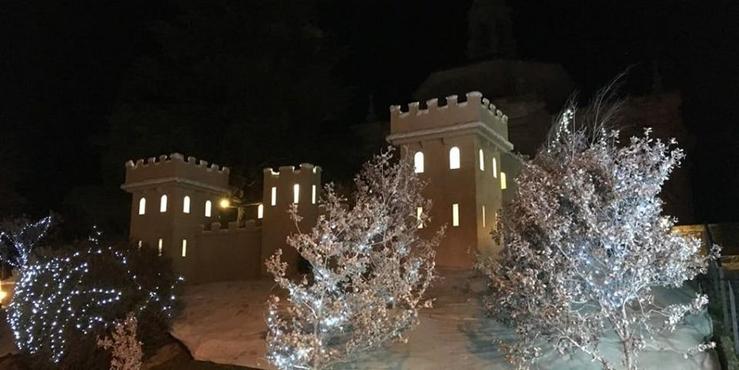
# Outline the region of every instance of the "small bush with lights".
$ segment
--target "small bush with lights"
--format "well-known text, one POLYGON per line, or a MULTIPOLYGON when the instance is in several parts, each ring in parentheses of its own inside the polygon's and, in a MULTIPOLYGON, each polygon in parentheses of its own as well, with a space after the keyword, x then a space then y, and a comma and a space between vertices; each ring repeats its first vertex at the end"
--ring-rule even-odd
MULTIPOLYGON (((7 320, 13 332, 16 345, 33 368, 107 368, 111 355, 97 349, 96 340, 132 312, 139 322, 138 331, 142 338, 147 338, 144 349, 148 350, 157 345, 166 334, 171 321, 177 311, 176 291, 179 279, 174 275, 168 261, 149 248, 138 248, 125 245, 108 245, 100 241, 100 233, 96 231, 90 238, 69 248, 39 250, 31 256, 30 244, 20 248, 7 242, 3 249, 21 250, 29 253, 20 263, 12 263, 20 272, 14 295, 8 307, 7 320)), ((35 241, 40 239, 42 232, 35 241)))

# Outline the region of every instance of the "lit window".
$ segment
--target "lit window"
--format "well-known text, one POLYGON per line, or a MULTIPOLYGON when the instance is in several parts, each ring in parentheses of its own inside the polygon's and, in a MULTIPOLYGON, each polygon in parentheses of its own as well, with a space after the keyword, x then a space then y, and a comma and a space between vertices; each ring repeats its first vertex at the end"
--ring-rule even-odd
POLYGON ((482 205, 482 223, 483 227, 486 227, 486 210, 485 205, 482 205))
POLYGON ((501 171, 500 174, 501 185, 501 189, 503 190, 507 189, 507 182, 506 175, 505 173, 501 171))
POLYGON ((140 215, 144 215, 146 210, 146 199, 143 197, 142 197, 139 202, 138 207, 138 214, 140 215))
POLYGON ((158 240, 158 255, 161 256, 162 256, 163 246, 163 240, 164 239, 160 238, 158 240))
POLYGON ((298 202, 299 204, 300 186, 299 184, 298 184, 294 184, 293 189, 293 203, 297 204, 298 202))
POLYGON ((460 152, 459 148, 455 146, 450 149, 449 154, 449 168, 452 169, 459 169, 460 167, 460 152))
POLYGON ((312 185, 311 198, 311 202, 312 204, 316 204, 317 194, 317 189, 316 185, 312 185))
POLYGON ((190 213, 190 198, 189 196, 185 196, 183 199, 183 213, 188 214, 190 213))
POLYGON ((271 190, 271 206, 275 206, 277 203, 277 189, 276 187, 272 187, 271 190))
POLYGON ((423 209, 422 207, 417 207, 417 215, 418 229, 422 229, 423 227, 422 217, 423 209))
POLYGON ((493 175, 496 179, 497 177, 497 161, 495 157, 493 157, 492 160, 492 169, 493 175))
POLYGON ((415 153, 414 158, 414 169, 415 173, 423 173, 424 171, 424 153, 419 151, 415 153))
POLYGON ((481 171, 483 171, 485 170, 484 159, 484 153, 482 149, 480 149, 479 152, 479 167, 481 171))
POLYGON ((187 241, 188 240, 184 239, 182 241, 181 251, 181 255, 182 257, 186 257, 187 253, 187 241))
POLYGON ((263 204, 259 204, 257 208, 257 218, 259 219, 263 219, 264 215, 264 208, 263 204))
POLYGON ((160 212, 164 213, 167 209, 167 195, 165 194, 166 195, 162 195, 160 199, 160 212))
POLYGON ((452 226, 456 227, 459 226, 459 205, 455 203, 455 204, 452 205, 452 226))
POLYGON ((137 244, 138 248, 141 248, 143 244, 143 241, 141 240, 139 240, 137 244))
POLYGON ((205 203, 205 217, 211 217, 212 215, 212 202, 209 200, 208 199, 205 203))

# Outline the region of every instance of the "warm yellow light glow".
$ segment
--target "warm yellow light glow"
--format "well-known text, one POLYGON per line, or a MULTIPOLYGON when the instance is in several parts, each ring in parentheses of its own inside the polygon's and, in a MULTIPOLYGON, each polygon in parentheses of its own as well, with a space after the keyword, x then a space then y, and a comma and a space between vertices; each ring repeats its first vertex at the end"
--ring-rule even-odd
POLYGON ((452 205, 452 226, 456 227, 459 226, 459 205, 455 203, 455 204, 452 205))
POLYGON ((227 198, 222 198, 219 202, 219 206, 224 209, 229 208, 231 205, 231 203, 229 199, 227 198))
POLYGON ((317 193, 317 189, 316 185, 312 185, 311 198, 311 202, 312 204, 316 204, 317 193))
POLYGON ((485 170, 484 153, 482 149, 480 149, 479 152, 479 167, 481 171, 483 171, 485 170))
POLYGON ((423 209, 422 207, 417 207, 417 215, 418 229, 422 229, 423 227, 422 217, 423 209))
POLYGON ((7 297, 8 294, 7 293, 4 289, 3 291, 1 287, 0 290, 0 302, 4 301, 7 297))
POLYGON ((183 199, 183 213, 188 214, 190 213, 190 202, 191 200, 189 196, 185 196, 183 199))
POLYGON ((264 215, 264 208, 263 204, 259 204, 257 208, 257 218, 259 219, 263 219, 264 215))
POLYGON ((187 253, 187 240, 185 239, 182 240, 181 255, 182 257, 186 257, 187 253))
POLYGON ((460 150, 459 148, 455 146, 450 149, 449 154, 449 168, 452 169, 459 169, 460 167, 460 150))
POLYGON ((208 199, 205 203, 205 217, 211 217, 212 213, 212 202, 209 200, 208 199))
POLYGON ((293 189, 293 203, 295 203, 295 204, 299 203, 300 191, 300 185, 298 184, 294 184, 293 189))
POLYGON ((138 214, 140 215, 144 215, 146 211, 146 198, 142 197, 139 202, 138 209, 138 214))
POLYGON ((160 201, 160 212, 163 213, 167 211, 167 206, 168 198, 166 194, 165 194, 161 196, 160 201))
POLYGON ((414 158, 414 169, 415 173, 423 173, 424 171, 424 156, 423 152, 419 151, 415 153, 414 158))
POLYGON ((271 190, 271 206, 276 206, 277 202, 277 189, 276 187, 272 187, 271 190))
POLYGON ((500 174, 501 185, 501 189, 503 190, 507 189, 507 182, 506 175, 505 173, 501 171, 500 174))
POLYGON ((163 240, 164 239, 160 238, 158 240, 158 255, 161 256, 162 256, 163 246, 163 240))

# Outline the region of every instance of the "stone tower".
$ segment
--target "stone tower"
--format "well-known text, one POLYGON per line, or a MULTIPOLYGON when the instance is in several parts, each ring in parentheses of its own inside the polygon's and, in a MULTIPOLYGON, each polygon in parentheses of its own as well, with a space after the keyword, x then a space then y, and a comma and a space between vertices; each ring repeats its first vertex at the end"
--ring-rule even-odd
POLYGON ((132 194, 132 200, 130 230, 130 239, 141 246, 155 248, 160 254, 171 258, 174 270, 187 278, 193 274, 196 262, 192 256, 196 254, 198 235, 202 230, 202 225, 216 221, 218 200, 229 194, 229 169, 213 164, 209 166, 207 162, 189 156, 186 161, 182 154, 176 153, 146 160, 130 161, 126 162, 126 177, 122 189, 132 194))
POLYGON ((423 227, 431 232, 446 224, 447 232, 437 251, 437 264, 443 267, 470 268, 474 263, 476 253, 497 253, 490 234, 494 225, 496 215, 510 189, 510 175, 507 171, 512 165, 510 152, 514 147, 508 140, 507 117, 478 92, 466 93, 466 101, 459 103, 457 95, 447 96, 445 105, 439 106, 437 99, 428 100, 422 110, 418 102, 410 103, 407 111, 403 112, 400 106, 390 106, 391 130, 387 140, 412 156, 416 171, 428 184, 425 190, 427 198, 432 199, 431 224, 423 227))
MULTIPOLYGON (((321 189, 321 167, 306 163, 302 163, 298 168, 291 166, 281 166, 277 172, 270 168, 264 169, 262 215, 264 220, 262 224, 262 232, 261 255, 263 260, 267 259, 278 249, 282 249, 282 259, 288 263, 292 273, 299 264, 299 257, 297 252, 294 248, 287 246, 286 241, 288 235, 293 234, 298 230, 288 211, 293 204, 297 204, 299 214, 302 218, 299 225, 301 231, 309 233, 311 228, 316 224, 318 213, 318 199, 321 189)), ((267 274, 265 265, 263 263, 261 267, 263 275, 267 274)))

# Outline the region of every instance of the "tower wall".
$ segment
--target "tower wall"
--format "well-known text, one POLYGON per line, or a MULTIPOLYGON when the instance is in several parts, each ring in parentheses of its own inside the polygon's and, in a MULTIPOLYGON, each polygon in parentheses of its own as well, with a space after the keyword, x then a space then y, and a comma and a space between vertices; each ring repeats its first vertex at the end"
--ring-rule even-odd
MULTIPOLYGON (((282 257, 284 261, 288 262, 291 272, 295 272, 300 260, 297 251, 286 244, 287 236, 296 233, 299 227, 301 231, 308 232, 315 225, 318 214, 318 199, 321 188, 321 168, 312 164, 303 163, 299 167, 281 166, 277 172, 270 168, 264 169, 263 186, 263 201, 264 213, 262 223, 262 240, 261 251, 262 259, 266 260, 278 249, 282 249, 282 257), (288 213, 289 209, 294 202, 294 185, 299 185, 298 210, 302 220, 297 226, 288 213), (273 203, 273 187, 276 197, 273 203)), ((262 274, 268 273, 263 263, 261 267, 262 274)))

